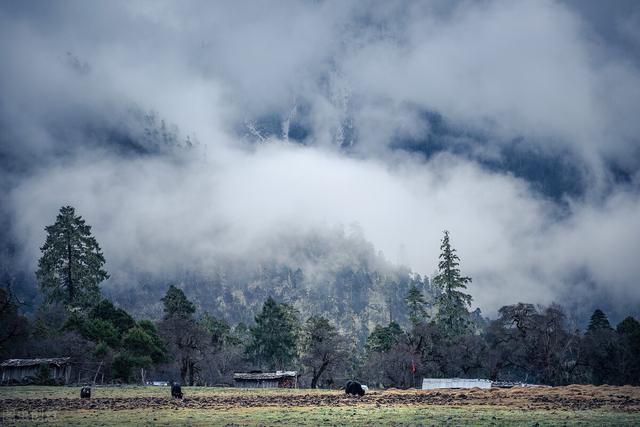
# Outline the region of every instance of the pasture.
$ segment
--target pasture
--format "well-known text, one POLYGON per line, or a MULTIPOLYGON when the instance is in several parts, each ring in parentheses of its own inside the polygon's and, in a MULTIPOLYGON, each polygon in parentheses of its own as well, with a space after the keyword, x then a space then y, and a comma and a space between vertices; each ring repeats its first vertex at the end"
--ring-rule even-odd
POLYGON ((398 390, 372 391, 362 398, 345 396, 342 391, 272 389, 268 390, 196 387, 183 387, 185 400, 174 400, 169 397, 169 387, 93 387, 91 399, 79 399, 79 387, 52 387, 27 386, 0 388, 0 425, 82 426, 167 425, 328 425, 445 425, 466 426, 489 425, 498 426, 521 425, 613 426, 640 425, 640 387, 574 386, 536 389, 446 390, 423 391, 415 390, 398 390))

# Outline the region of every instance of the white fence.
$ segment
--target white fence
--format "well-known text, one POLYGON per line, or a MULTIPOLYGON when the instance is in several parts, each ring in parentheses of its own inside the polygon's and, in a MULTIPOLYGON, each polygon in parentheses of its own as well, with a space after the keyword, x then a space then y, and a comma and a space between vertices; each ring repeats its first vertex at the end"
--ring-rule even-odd
POLYGON ((422 389, 426 390, 448 388, 478 388, 487 389, 491 388, 491 381, 484 379, 470 379, 448 378, 423 378, 422 389))

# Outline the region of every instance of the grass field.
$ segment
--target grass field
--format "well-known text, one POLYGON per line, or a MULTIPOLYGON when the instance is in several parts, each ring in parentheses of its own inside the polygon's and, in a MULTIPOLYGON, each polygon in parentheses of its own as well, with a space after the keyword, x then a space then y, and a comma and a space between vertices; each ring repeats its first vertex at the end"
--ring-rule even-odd
POLYGON ((3 425, 44 425, 49 426, 202 425, 392 425, 423 426, 440 425, 463 426, 491 425, 496 426, 524 425, 557 426, 640 426, 639 391, 634 388, 602 388, 579 386, 532 391, 510 390, 476 390, 431 392, 411 391, 375 391, 360 399, 347 397, 337 391, 285 390, 281 389, 261 390, 223 388, 183 387, 186 398, 182 402, 168 399, 169 390, 165 387, 94 387, 91 400, 80 400, 78 387, 0 387, 0 420, 3 425), (595 405, 575 404, 593 400, 595 405), (609 402, 602 396, 611 395, 609 402))
MULTIPOLYGON (((299 389, 245 389, 230 387, 183 387, 184 394, 190 396, 198 396, 241 395, 245 396, 272 395, 292 395, 327 394, 327 390, 299 389)), ((15 397, 26 399, 57 398, 78 398, 80 387, 48 386, 17 386, 15 387, 0 387, 0 400, 15 397)), ((92 397, 121 398, 134 397, 166 397, 170 395, 169 387, 129 385, 125 386, 92 386, 92 397)))

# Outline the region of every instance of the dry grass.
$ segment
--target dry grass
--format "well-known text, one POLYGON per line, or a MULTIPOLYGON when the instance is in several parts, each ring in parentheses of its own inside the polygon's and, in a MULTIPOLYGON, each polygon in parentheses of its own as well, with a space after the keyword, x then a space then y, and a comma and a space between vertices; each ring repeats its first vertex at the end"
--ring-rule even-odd
POLYGON ((545 388, 526 388, 479 390, 398 390, 372 391, 362 398, 350 397, 339 391, 313 390, 268 390, 221 388, 184 387, 185 400, 169 399, 169 387, 95 387, 90 400, 80 399, 78 387, 0 387, 0 415, 4 424, 33 425, 247 425, 448 425, 640 425, 640 387, 601 387, 576 385, 567 387, 545 388))
POLYGON ((330 407, 264 408, 172 409, 159 409, 147 408, 117 411, 86 410, 51 412, 45 418, 43 413, 16 413, 18 418, 5 418, 3 424, 19 426, 102 426, 107 427, 130 426, 170 426, 174 425, 191 426, 246 426, 299 426, 303 425, 324 426, 375 426, 382 425, 405 426, 523 426, 637 426, 640 421, 638 413, 614 412, 598 410, 572 411, 563 410, 555 411, 466 406, 467 407, 435 406, 420 407, 402 406, 381 407, 357 406, 353 407, 330 407))

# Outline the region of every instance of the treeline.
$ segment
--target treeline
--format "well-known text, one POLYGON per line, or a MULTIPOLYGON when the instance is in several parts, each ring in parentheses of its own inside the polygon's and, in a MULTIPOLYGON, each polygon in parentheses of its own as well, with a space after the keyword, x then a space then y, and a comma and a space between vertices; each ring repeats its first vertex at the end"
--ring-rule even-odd
POLYGON ((427 377, 487 378, 500 381, 513 381, 554 385, 578 383, 605 384, 640 384, 640 324, 632 317, 626 318, 613 330, 602 311, 596 310, 585 333, 568 330, 565 314, 560 306, 538 307, 531 304, 521 303, 500 308, 500 317, 469 333, 451 336, 443 325, 436 322, 419 322, 406 331, 393 323, 385 327, 377 327, 370 339, 362 376, 370 382, 387 386, 408 387, 419 384, 415 380, 427 377))
MULTIPOLYGON (((437 296, 427 296, 413 284, 404 299, 410 320, 404 327, 394 321, 373 327, 363 348, 347 330, 338 328, 331 319, 317 315, 306 316, 291 306, 268 297, 252 324, 231 324, 206 312, 198 314, 195 305, 182 290, 172 285, 162 298, 163 314, 160 320, 136 320, 128 313, 101 296, 99 283, 108 277, 99 245, 91 235, 91 229, 71 207, 63 207, 54 224, 46 228, 47 236, 37 273, 44 302, 33 317, 27 318, 20 314, 20 303, 8 287, 0 291, 0 357, 43 357, 72 356, 77 363, 92 366, 97 374, 91 378, 111 382, 142 382, 153 379, 176 380, 189 385, 231 384, 233 372, 257 370, 295 370, 300 372, 299 384, 311 387, 340 387, 346 379, 356 378, 373 386, 405 388, 419 386, 422 377, 462 377, 559 385, 573 383, 616 384, 640 384, 640 323, 630 316, 613 328, 602 311, 596 309, 585 332, 570 329, 562 307, 555 305, 544 307, 522 303, 501 307, 498 318, 490 321, 469 310, 472 300, 465 290, 472 279, 461 274, 458 257, 447 232, 443 235, 437 275, 431 280, 437 296)), ((45 375, 32 381, 48 382, 45 375)))

